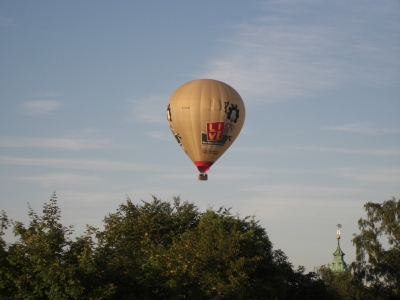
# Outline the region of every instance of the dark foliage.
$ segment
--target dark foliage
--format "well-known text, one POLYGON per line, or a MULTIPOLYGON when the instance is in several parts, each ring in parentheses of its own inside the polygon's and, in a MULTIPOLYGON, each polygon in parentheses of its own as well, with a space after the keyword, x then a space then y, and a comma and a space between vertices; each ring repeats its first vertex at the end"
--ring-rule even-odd
POLYGON ((366 219, 360 218, 358 222, 360 233, 354 234, 353 243, 356 247, 356 261, 351 264, 354 276, 358 281, 362 282, 368 287, 371 294, 376 299, 400 299, 400 200, 393 198, 382 203, 375 203, 369 202, 364 205, 367 215, 366 219), (386 250, 382 244, 382 240, 387 242, 389 246, 386 250))
POLYGON ((115 212, 104 218, 104 231, 88 226, 85 234, 73 240, 70 236, 73 232, 72 226, 66 227, 60 223, 61 212, 54 192, 48 204, 44 204, 41 217, 29 207, 29 226, 9 220, 4 211, 1 216, 0 259, 0 299, 7 299, 284 299, 338 299, 338 294, 327 287, 324 281, 312 273, 305 274, 303 266, 295 270, 281 250, 274 251, 265 231, 253 217, 240 218, 224 208, 199 212, 194 203, 182 202, 176 196, 171 203, 162 201, 153 196, 153 201, 134 205, 129 198, 115 212), (2 231, 13 225, 13 232, 20 239, 12 244, 5 244, 2 231))

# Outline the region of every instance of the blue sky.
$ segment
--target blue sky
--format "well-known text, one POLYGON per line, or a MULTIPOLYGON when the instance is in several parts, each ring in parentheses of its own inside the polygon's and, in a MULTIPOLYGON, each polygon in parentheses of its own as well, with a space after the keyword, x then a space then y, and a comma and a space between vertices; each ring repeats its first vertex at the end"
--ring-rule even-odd
POLYGON ((4 209, 12 219, 27 222, 27 202, 38 212, 56 189, 64 225, 75 224, 77 234, 84 233, 85 223, 101 227, 103 217, 124 202, 127 194, 136 204, 154 195, 166 201, 179 194, 182 199, 194 202, 201 208, 227 206, 244 216, 254 213, 265 228, 276 249, 281 248, 295 265, 305 265, 310 272, 316 266, 331 262, 336 248, 336 225, 339 218, 343 225, 341 245, 348 263, 355 258, 355 250, 351 243, 352 234, 358 232, 357 220, 364 215, 363 204, 369 201, 379 202, 400 196, 400 1, 319 1, 285 0, 274 1, 1 1, 0 10, 0 209, 4 209), (241 94, 246 106, 246 121, 238 139, 210 170, 208 182, 198 182, 196 168, 176 143, 167 124, 165 111, 170 95, 183 83, 198 78, 213 78, 229 84, 241 94))

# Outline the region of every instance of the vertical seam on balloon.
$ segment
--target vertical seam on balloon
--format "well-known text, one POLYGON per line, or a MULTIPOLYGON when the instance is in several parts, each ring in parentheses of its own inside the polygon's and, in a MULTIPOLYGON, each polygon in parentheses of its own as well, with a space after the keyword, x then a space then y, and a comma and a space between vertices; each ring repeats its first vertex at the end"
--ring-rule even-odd
MULTIPOLYGON (((213 105, 212 104, 212 94, 213 86, 215 82, 211 80, 207 79, 206 80, 206 81, 209 86, 209 93, 206 98, 209 99, 210 99, 210 103, 207 104, 213 105)), ((208 154, 204 155, 205 161, 210 161, 211 159, 211 155, 210 153, 206 153, 208 154)), ((210 112, 209 110, 210 117, 213 114, 211 105, 210 108, 210 112)), ((207 133, 207 126, 206 128, 206 135, 207 133)))
MULTIPOLYGON (((204 86, 204 81, 202 80, 201 90, 200 95, 199 111, 200 133, 201 135, 202 130, 203 129, 201 129, 203 125, 202 122, 202 112, 203 114, 202 108, 204 97, 203 98, 204 86)), ((201 145, 197 145, 197 143, 196 142, 197 153, 198 157, 202 157, 201 152, 202 152, 202 148, 201 145)), ((200 140, 195 140, 198 141, 200 140)))
POLYGON ((197 151, 197 146, 196 139, 199 137, 196 137, 194 125, 193 116, 193 111, 196 111, 192 108, 194 108, 193 101, 193 95, 195 91, 195 87, 192 86, 191 90, 190 101, 190 108, 191 106, 190 113, 190 119, 192 135, 192 141, 193 141, 192 145, 194 145, 194 149, 195 149, 197 153, 198 149, 197 151))

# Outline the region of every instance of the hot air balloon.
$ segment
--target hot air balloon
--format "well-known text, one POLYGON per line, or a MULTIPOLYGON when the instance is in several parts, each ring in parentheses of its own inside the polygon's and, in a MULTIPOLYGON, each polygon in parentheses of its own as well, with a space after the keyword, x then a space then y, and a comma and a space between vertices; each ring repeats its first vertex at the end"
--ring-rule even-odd
POLYGON ((232 144, 239 134, 244 123, 245 117, 245 107, 242 99, 236 90, 230 86, 220 81, 209 79, 198 79, 186 83, 176 89, 170 98, 167 108, 167 117, 168 123, 174 137, 184 151, 193 162, 200 172, 198 176, 199 181, 209 179, 206 173, 210 168, 232 144))

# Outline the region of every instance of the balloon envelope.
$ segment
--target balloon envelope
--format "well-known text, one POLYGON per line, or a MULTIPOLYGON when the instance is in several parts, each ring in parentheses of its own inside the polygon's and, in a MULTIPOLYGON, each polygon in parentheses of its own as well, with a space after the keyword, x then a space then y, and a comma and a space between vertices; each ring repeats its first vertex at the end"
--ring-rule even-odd
POLYGON ((245 107, 242 99, 236 90, 224 83, 216 80, 208 79, 201 79, 188 82, 177 88, 170 98, 167 108, 167 117, 170 128, 175 138, 185 152, 197 167, 201 173, 206 173, 219 157, 227 150, 237 137, 241 130, 245 119, 245 107))

